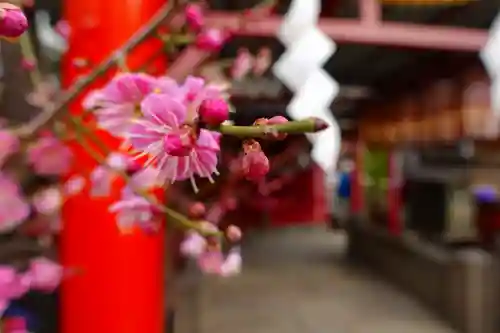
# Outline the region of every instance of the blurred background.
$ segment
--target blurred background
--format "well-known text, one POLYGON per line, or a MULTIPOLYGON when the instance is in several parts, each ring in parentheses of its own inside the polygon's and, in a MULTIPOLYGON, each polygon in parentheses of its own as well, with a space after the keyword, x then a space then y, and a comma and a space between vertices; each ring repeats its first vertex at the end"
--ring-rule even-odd
MULTIPOLYGON (((500 0, 462 1, 428 1, 322 0, 320 28, 338 44, 336 52, 323 67, 339 84, 339 91, 330 108, 342 131, 341 157, 334 172, 325 173, 310 157, 312 145, 305 136, 290 136, 282 141, 264 143, 263 148, 271 162, 271 170, 265 180, 257 184, 233 178, 230 166, 239 154, 242 141, 224 138, 221 173, 216 185, 200 183, 200 192, 194 196, 188 184, 177 184, 168 189, 167 202, 174 207, 184 207, 194 200, 205 202, 222 225, 237 224, 249 235, 242 245, 248 263, 241 277, 222 282, 197 276, 177 251, 182 234, 167 229, 166 260, 166 301, 167 323, 163 326, 172 333, 219 332, 313 332, 320 331, 381 333, 442 332, 498 333, 500 329, 498 261, 500 220, 500 159, 499 122, 494 110, 495 86, 488 58, 478 56, 482 50, 496 48, 494 20, 500 11, 500 0)), ((38 0, 26 10, 44 82, 43 88, 31 89, 28 74, 19 67, 19 44, 0 41, 1 116, 16 124, 26 122, 39 112, 32 99, 53 97, 66 82, 89 72, 103 58, 91 48, 112 49, 124 42, 119 28, 145 21, 138 14, 149 0, 121 3, 88 0, 86 6, 74 0, 38 0), (60 35, 61 21, 72 29, 69 39, 60 35)), ((257 119, 280 115, 290 118, 286 109, 294 95, 272 73, 272 64, 286 52, 270 27, 287 12, 291 1, 278 1, 272 16, 255 22, 235 35, 218 54, 185 61, 189 46, 159 54, 168 59, 168 68, 182 69, 178 79, 197 74, 227 88, 235 112, 231 116, 234 123, 250 125, 257 119), (229 64, 242 53, 270 61, 261 73, 237 81, 231 76, 229 64)), ((31 332, 58 332, 58 303, 55 295, 30 295, 14 305, 36 319, 31 332)), ((220 27, 258 2, 253 0, 209 0, 208 7, 220 27)))

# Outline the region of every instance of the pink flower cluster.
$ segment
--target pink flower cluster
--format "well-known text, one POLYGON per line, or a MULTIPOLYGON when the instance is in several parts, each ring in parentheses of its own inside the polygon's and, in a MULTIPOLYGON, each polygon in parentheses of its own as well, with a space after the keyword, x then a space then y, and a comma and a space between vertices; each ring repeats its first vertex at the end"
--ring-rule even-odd
POLYGON ((46 258, 40 257, 31 260, 28 271, 22 272, 18 272, 13 267, 0 265, 0 316, 6 310, 10 302, 20 298, 30 290, 36 290, 44 292, 53 292, 60 283, 64 275, 64 269, 58 264, 46 258))
MULTIPOLYGON (((180 249, 182 254, 197 261, 198 266, 205 274, 222 276, 223 277, 228 277, 236 275, 241 272, 242 260, 239 246, 233 246, 226 255, 224 255, 220 238, 202 235, 199 231, 191 230, 186 233, 180 249)), ((225 236, 230 243, 236 243, 242 238, 242 232, 238 227, 231 225, 225 230, 225 236)), ((214 233, 219 231, 217 225, 211 222, 201 219, 198 223, 204 233, 214 233)), ((206 213, 203 205, 203 209, 199 216, 200 218, 206 213)), ((200 205, 200 203, 195 203, 192 208, 196 205, 200 205)))
POLYGON ((217 155, 220 149, 219 142, 219 134, 199 126, 200 122, 215 127, 229 118, 229 107, 226 101, 222 98, 220 90, 205 83, 203 79, 189 76, 181 86, 167 77, 158 78, 143 74, 125 73, 117 76, 107 85, 101 89, 90 93, 84 101, 84 107, 93 110, 99 126, 114 135, 125 140, 138 157, 148 156, 147 165, 154 165, 158 171, 158 175, 160 183, 189 179, 196 190, 196 177, 206 178, 213 182, 213 175, 217 175, 217 155))

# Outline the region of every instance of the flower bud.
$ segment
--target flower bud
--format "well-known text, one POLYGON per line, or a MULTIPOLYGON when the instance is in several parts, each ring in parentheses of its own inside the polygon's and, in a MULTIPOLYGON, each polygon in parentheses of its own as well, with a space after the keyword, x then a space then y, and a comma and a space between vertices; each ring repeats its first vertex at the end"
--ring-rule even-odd
MULTIPOLYGON (((274 116, 268 120, 268 125, 276 125, 283 124, 288 122, 288 119, 282 116, 274 116)), ((276 132, 271 131, 270 137, 273 139, 278 140, 282 140, 286 138, 287 137, 287 133, 281 133, 274 131, 276 132)))
POLYGON ((6 3, 0 3, 0 35, 5 37, 12 38, 16 38, 23 34, 28 28, 28 21, 22 10, 18 7, 14 5, 6 3))
POLYGON ((232 242, 237 242, 241 239, 242 235, 242 232, 240 228, 234 225, 229 225, 226 230, 226 237, 232 242))
POLYGON ((201 32, 197 37, 195 43, 196 47, 204 51, 213 52, 219 51, 223 45, 227 38, 226 34, 222 31, 218 29, 208 29, 201 32))
POLYGON ((192 204, 191 204, 188 210, 188 216, 193 219, 200 219, 204 217, 206 213, 206 208, 204 204, 200 202, 196 202, 192 204))
POLYGON ((199 114, 202 121, 209 125, 214 126, 219 125, 225 121, 229 119, 229 107, 227 103, 224 99, 220 98, 221 99, 212 99, 204 100, 201 104, 199 110, 199 114))
POLYGON ((196 4, 188 4, 185 8, 185 16, 187 25, 193 30, 197 31, 201 29, 203 27, 204 23, 204 18, 202 8, 200 5, 196 4))
POLYGON ((260 150, 250 150, 243 156, 242 161, 242 167, 245 177, 249 180, 257 181, 265 177, 265 176, 269 171, 270 167, 268 157, 260 150))

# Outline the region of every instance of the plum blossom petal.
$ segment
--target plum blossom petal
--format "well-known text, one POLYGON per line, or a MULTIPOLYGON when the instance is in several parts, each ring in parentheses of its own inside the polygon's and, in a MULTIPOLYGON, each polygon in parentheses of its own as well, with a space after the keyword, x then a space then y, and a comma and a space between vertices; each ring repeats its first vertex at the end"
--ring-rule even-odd
POLYGON ((31 288, 42 291, 49 292, 53 292, 59 285, 63 277, 64 271, 62 266, 55 262, 46 258, 41 257, 31 260, 28 274, 30 275, 31 279, 31 288))
MULTIPOLYGON (((183 124, 187 112, 186 108, 171 96, 164 94, 149 95, 143 102, 141 109, 144 115, 144 119, 138 120, 128 133, 128 140, 133 148, 141 154, 138 156, 149 156, 149 163, 155 163, 160 171, 159 177, 161 182, 190 179, 195 189, 194 177, 199 176, 212 180, 212 174, 217 174, 217 154, 220 149, 218 141, 219 135, 213 132, 204 129, 200 130, 198 140, 192 142, 184 151, 185 155, 166 152, 166 138, 172 135, 179 135, 181 140, 183 135, 190 134, 183 132, 187 129, 183 124)), ((197 82, 193 81, 193 86, 197 86, 197 82)))
POLYGON ((183 255, 190 258, 197 258, 202 255, 205 250, 207 243, 206 239, 197 232, 195 231, 189 231, 182 242, 180 246, 180 250, 183 255))
POLYGON ((46 215, 50 215, 58 213, 61 207, 63 202, 63 198, 60 190, 56 187, 49 187, 51 188, 44 189, 34 194, 32 199, 32 203, 35 209, 38 213, 46 215))
POLYGON ((124 154, 114 152, 110 153, 106 159, 106 165, 100 165, 95 167, 90 176, 91 186, 90 195, 94 197, 101 197, 108 196, 111 191, 111 187, 112 183, 116 176, 116 171, 126 171, 129 163, 128 164, 129 157, 124 154))
POLYGON ((5 231, 9 231, 16 227, 28 217, 30 213, 30 205, 23 199, 19 185, 3 174, 0 174, 0 232, 5 231))
POLYGON ((71 176, 64 184, 63 187, 63 191, 65 195, 71 195, 69 196, 75 195, 79 193, 84 189, 86 182, 85 178, 83 176, 79 175, 73 175, 75 176, 71 176))
POLYGON ((88 109, 96 109, 94 112, 98 125, 112 134, 118 137, 123 137, 139 114, 138 109, 143 99, 151 93, 160 92, 167 87, 165 79, 158 79, 143 73, 120 73, 111 82, 102 89, 88 96, 84 102, 84 107, 88 109))
POLYGON ((13 267, 9 266, 2 265, 0 268, 0 315, 2 315, 7 308, 11 301, 20 298, 27 293, 31 285, 31 276, 28 274, 19 274, 13 267))
POLYGON ((27 151, 27 158, 29 163, 37 174, 47 176, 57 176, 66 174, 70 169, 72 165, 72 158, 73 156, 71 150, 53 136, 45 136, 38 139, 27 151))

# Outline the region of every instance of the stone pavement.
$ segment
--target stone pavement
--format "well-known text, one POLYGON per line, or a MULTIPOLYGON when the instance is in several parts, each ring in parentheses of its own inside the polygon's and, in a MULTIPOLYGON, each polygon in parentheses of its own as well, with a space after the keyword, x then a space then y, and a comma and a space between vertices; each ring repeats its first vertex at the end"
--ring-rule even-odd
POLYGON ((419 303, 381 280, 374 274, 348 263, 344 258, 345 236, 318 227, 268 231, 258 235, 250 235, 244 247, 244 273, 239 277, 228 279, 203 278, 191 276, 183 278, 180 288, 176 333, 424 333, 451 333, 455 332, 422 307, 419 303))

